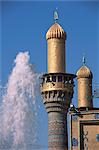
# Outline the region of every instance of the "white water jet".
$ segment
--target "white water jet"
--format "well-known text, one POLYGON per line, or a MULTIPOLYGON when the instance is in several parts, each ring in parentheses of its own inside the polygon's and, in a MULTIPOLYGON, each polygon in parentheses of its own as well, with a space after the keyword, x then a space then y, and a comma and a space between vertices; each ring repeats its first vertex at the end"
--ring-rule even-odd
POLYGON ((28 150, 32 150, 34 145, 36 145, 38 141, 38 122, 37 113, 38 107, 36 99, 36 95, 37 87, 38 80, 37 75, 34 71, 32 66, 29 62, 30 57, 29 56, 28 52, 23 52, 25 53, 20 52, 17 56, 15 60, 15 66, 13 69, 8 81, 6 94, 3 96, 3 100, 2 105, 0 109, 0 150, 28 150))

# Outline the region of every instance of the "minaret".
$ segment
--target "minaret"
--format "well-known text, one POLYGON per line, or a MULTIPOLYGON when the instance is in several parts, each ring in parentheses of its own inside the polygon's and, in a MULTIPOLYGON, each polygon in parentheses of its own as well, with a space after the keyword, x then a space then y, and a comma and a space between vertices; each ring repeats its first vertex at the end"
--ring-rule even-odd
POLYGON ((78 87, 78 108, 90 108, 90 110, 93 106, 92 95, 92 80, 93 76, 91 71, 85 64, 85 57, 83 57, 83 66, 79 69, 77 73, 78 87))
POLYGON ((51 26, 46 35, 46 38, 48 46, 48 73, 43 75, 42 77, 41 90, 41 94, 43 98, 43 102, 45 106, 46 110, 48 114, 48 149, 51 150, 66 150, 68 149, 68 145, 67 126, 67 110, 70 104, 71 100, 73 96, 73 91, 74 86, 73 77, 74 79, 75 75, 65 73, 65 47, 66 33, 58 23, 56 22, 58 18, 58 15, 56 11, 54 14, 55 18, 55 22, 54 25, 51 26))

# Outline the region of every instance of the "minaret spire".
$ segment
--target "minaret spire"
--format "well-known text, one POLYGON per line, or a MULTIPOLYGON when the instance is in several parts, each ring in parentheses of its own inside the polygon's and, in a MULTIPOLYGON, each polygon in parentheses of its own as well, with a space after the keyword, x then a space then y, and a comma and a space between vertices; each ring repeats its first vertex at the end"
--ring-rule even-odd
POLYGON ((54 19, 55 23, 58 21, 59 17, 58 12, 56 7, 56 10, 54 12, 54 19))
POLYGON ((82 61, 84 67, 86 64, 86 58, 84 53, 83 55, 83 58, 82 61))

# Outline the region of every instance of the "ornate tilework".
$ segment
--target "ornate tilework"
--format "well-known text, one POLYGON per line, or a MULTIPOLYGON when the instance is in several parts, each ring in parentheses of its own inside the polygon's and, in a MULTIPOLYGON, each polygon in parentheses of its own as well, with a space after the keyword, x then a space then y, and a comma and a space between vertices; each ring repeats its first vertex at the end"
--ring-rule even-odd
POLYGON ((72 119, 73 121, 77 121, 78 117, 77 115, 72 115, 72 119))
POLYGON ((78 139, 74 138, 72 138, 72 146, 78 146, 78 139))
POLYGON ((99 142, 99 134, 96 134, 96 141, 99 142))
POLYGON ((99 113, 98 113, 96 114, 95 115, 95 119, 99 119, 99 113))

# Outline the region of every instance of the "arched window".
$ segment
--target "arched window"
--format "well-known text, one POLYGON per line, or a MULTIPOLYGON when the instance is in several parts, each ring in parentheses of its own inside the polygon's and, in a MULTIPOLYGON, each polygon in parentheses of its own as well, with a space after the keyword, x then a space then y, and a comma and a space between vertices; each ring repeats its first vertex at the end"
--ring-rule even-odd
POLYGON ((55 82, 56 82, 56 76, 52 76, 52 81, 55 82))
POLYGON ((62 76, 58 76, 58 82, 62 82, 62 76))

